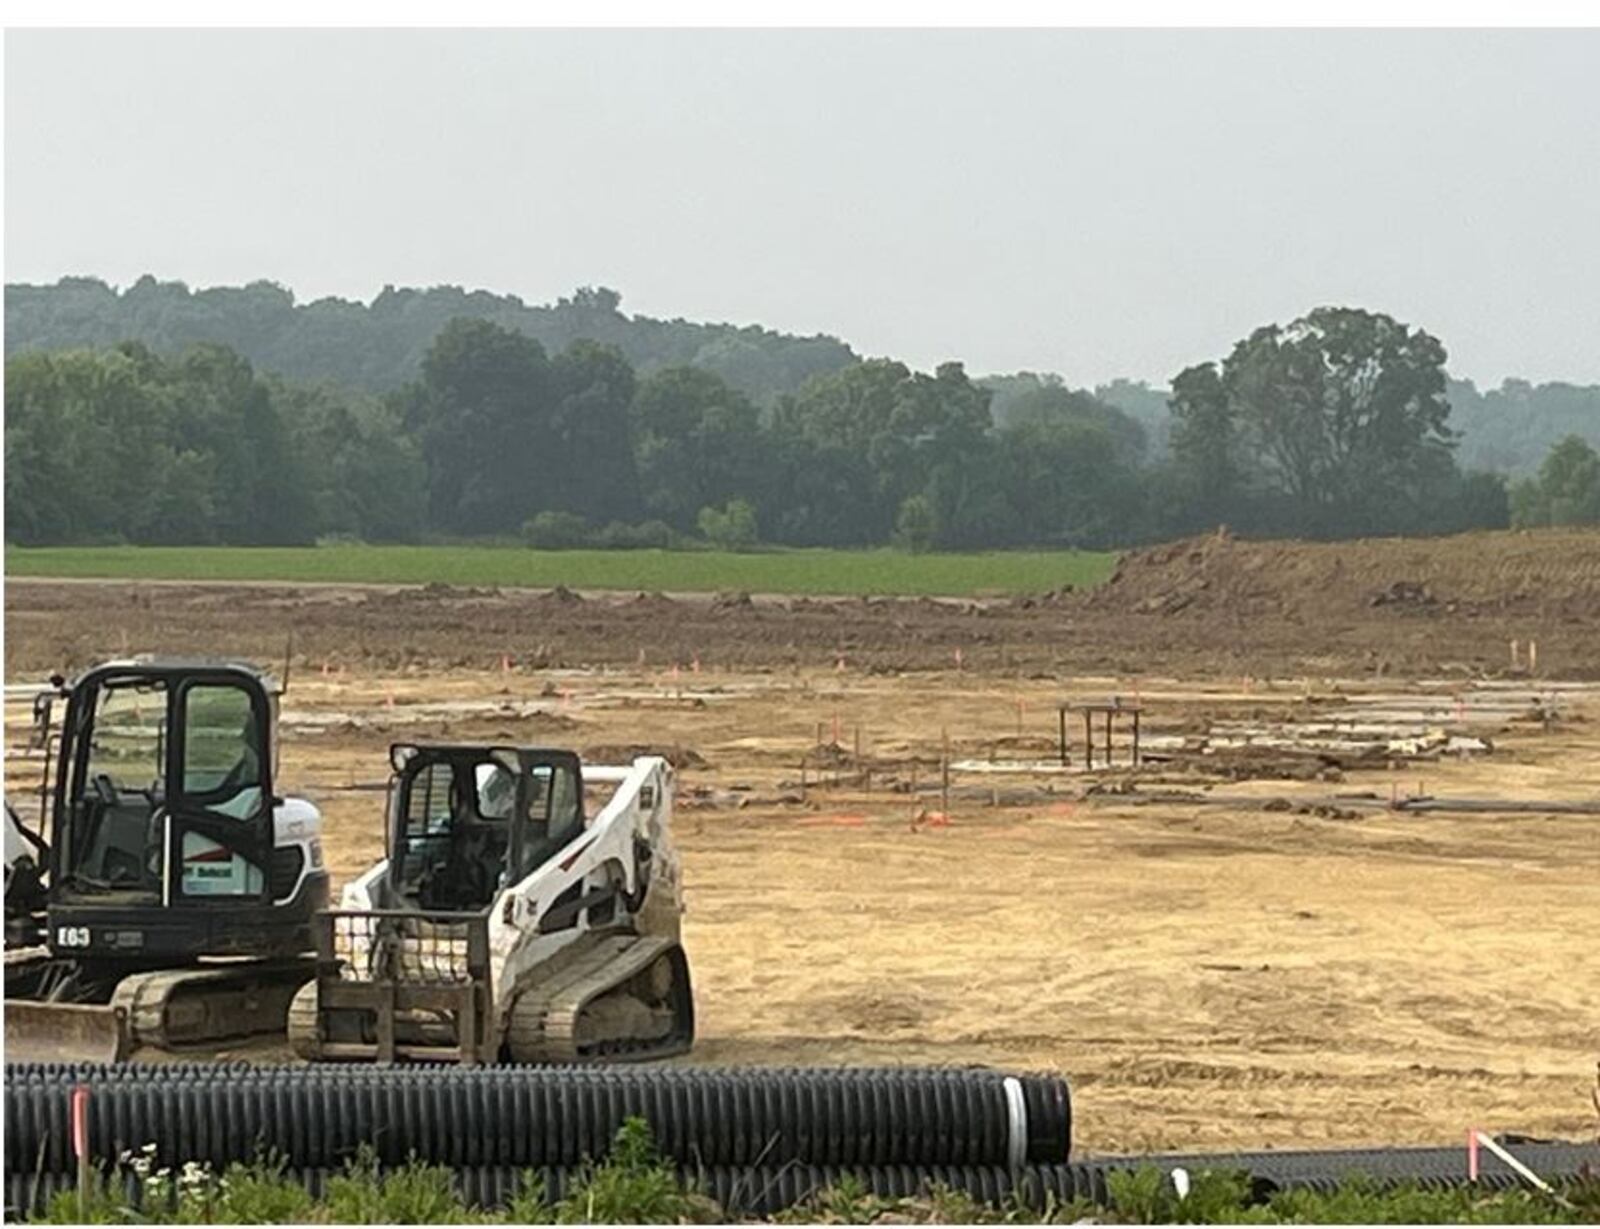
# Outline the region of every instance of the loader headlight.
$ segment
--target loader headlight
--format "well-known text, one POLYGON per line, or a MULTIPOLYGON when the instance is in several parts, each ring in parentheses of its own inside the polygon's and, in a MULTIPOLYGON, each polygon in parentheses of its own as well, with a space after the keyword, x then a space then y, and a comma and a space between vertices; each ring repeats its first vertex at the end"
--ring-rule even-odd
POLYGON ((310 848, 309 853, 310 865, 313 870, 322 869, 324 863, 322 846, 319 839, 312 839, 309 844, 310 848))

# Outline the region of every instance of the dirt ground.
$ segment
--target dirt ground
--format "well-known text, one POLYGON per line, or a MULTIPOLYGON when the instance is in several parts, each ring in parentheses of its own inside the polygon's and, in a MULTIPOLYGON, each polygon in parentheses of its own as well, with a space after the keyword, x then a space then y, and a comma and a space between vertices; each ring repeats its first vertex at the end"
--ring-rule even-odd
MULTIPOLYGON (((680 762, 676 831, 689 885, 684 937, 696 977, 699 1063, 983 1063, 1063 1071, 1076 1090, 1075 1140, 1086 1151, 1457 1141, 1468 1126, 1583 1139, 1600 1129, 1592 1098, 1600 1052, 1600 814, 1562 813, 1561 803, 1600 802, 1600 688, 1573 681, 1600 674, 1600 609, 1567 596, 1523 609, 1430 577, 1370 577, 1367 596, 1313 628, 1229 619, 1238 598, 1188 614, 1223 582, 1192 588, 1205 568, 1183 559, 1135 593, 1120 611, 1101 594, 1002 604, 721 602, 402 590, 8 583, 6 681, 130 650, 225 651, 278 662, 292 622, 295 660, 283 711, 282 781, 324 808, 329 865, 342 881, 380 857, 385 746, 394 739, 479 737, 566 746, 612 761, 647 746, 680 762), (1071 768, 1057 767, 1057 702, 1115 696, 1143 707, 1144 765, 1131 771, 1123 719, 1114 770, 1083 768, 1080 717, 1071 716, 1071 768), (1395 809, 1419 796, 1520 802, 1470 813, 1395 809), (1190 591, 1184 610, 1130 615, 1131 605, 1190 591), (1387 633, 1393 646, 1377 661, 1360 646, 1387 633), (1539 642, 1537 677, 1526 677, 1526 640, 1539 642), (1266 642, 1261 661, 1233 641, 1266 642), (1510 670, 1510 627, 1522 659, 1510 670)), ((38 767, 8 753, 8 789, 14 798, 38 767)), ((8 748, 19 742, 21 716, 8 706, 8 748)))

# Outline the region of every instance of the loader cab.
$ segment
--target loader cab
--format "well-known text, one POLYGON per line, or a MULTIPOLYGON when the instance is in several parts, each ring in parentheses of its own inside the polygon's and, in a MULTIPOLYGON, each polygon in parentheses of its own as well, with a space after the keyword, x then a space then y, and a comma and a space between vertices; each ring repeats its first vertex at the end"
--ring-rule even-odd
POLYGON ((104 664, 88 672, 68 689, 51 810, 51 939, 53 947, 142 949, 161 945, 161 927, 142 927, 156 909, 270 906, 273 845, 275 689, 269 677, 242 663, 142 659, 104 664))
POLYGON ((584 825, 581 767, 578 757, 569 751, 507 747, 398 744, 391 748, 389 884, 394 906, 436 911, 480 911, 487 908, 501 889, 524 878, 580 833, 584 825))

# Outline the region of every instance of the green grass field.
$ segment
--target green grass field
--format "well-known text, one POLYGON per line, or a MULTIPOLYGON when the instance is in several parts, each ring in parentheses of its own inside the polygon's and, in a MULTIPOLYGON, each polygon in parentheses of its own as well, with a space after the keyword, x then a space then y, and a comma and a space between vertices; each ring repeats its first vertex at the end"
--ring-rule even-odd
POLYGON ((1051 551, 911 555, 893 551, 796 550, 752 553, 637 551, 538 551, 512 546, 385 546, 333 545, 306 548, 154 547, 8 548, 5 553, 6 576, 21 577, 422 584, 437 582, 457 585, 662 591, 742 590, 754 593, 865 595, 972 595, 1031 593, 1097 584, 1109 574, 1116 556, 1109 553, 1051 551))

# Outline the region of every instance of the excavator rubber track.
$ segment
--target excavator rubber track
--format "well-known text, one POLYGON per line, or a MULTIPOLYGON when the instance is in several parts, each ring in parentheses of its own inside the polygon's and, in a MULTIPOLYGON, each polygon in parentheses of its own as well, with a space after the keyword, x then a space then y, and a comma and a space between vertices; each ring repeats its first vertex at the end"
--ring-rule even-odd
POLYGON ((523 1063, 637 1062, 667 1058, 689 1051, 694 1037, 693 1001, 686 955, 674 937, 606 934, 586 944, 584 951, 558 970, 544 975, 517 996, 509 1014, 506 1039, 512 1060, 523 1063))
POLYGON ((128 976, 118 983, 110 1007, 125 1013, 131 1046, 178 1049, 265 1034, 282 1034, 294 994, 316 973, 315 959, 308 957, 154 971, 128 976))

